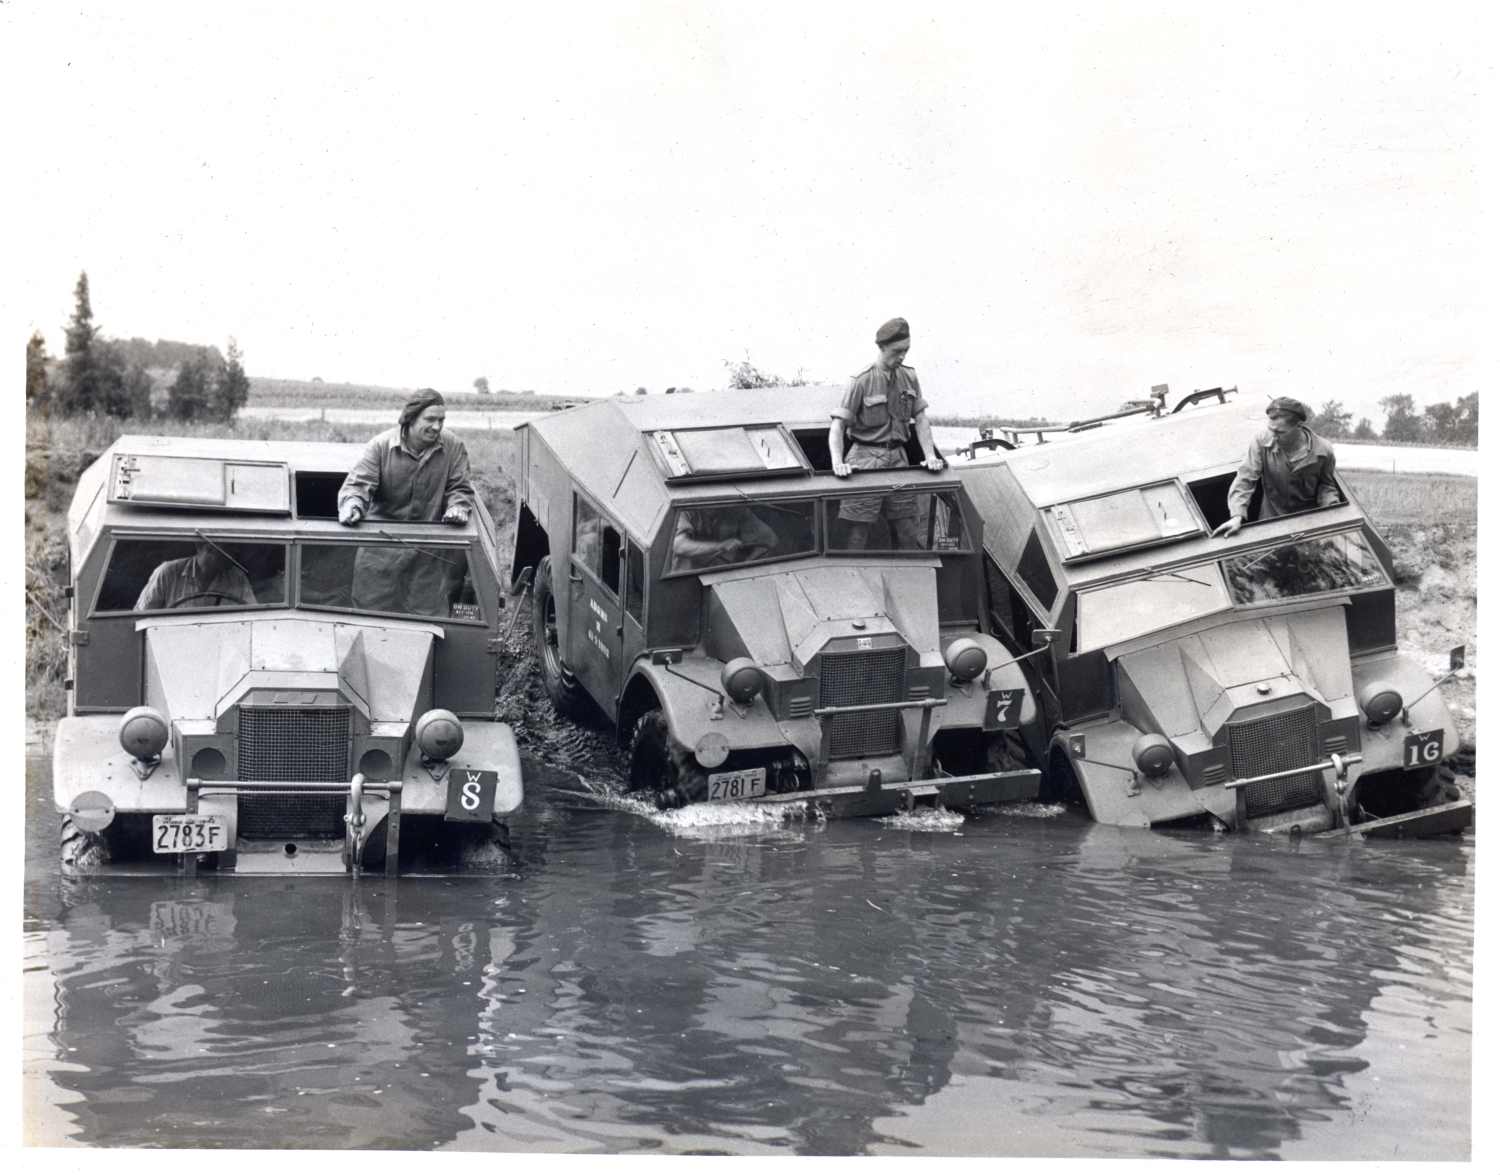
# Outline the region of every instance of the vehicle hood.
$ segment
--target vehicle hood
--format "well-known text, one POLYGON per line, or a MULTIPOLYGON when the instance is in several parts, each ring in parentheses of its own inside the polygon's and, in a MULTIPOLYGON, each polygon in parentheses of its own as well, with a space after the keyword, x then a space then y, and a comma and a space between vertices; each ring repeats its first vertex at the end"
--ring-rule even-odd
POLYGON ((1297 613, 1235 621, 1119 657, 1117 665, 1121 715, 1139 729, 1159 733, 1180 741, 1200 734, 1210 738, 1240 708, 1303 694, 1339 713, 1353 706, 1353 684, 1343 606, 1335 605, 1297 613))
POLYGON ((411 722, 430 687, 432 651, 440 630, 421 624, 374 625, 290 617, 256 619, 144 622, 147 703, 159 707, 171 720, 215 720, 255 690, 257 703, 350 705, 372 722, 411 722))
POLYGON ((896 634, 917 651, 921 664, 941 664, 937 605, 936 562, 929 564, 819 566, 704 578, 708 593, 707 652, 721 660, 748 655, 767 668, 785 665, 798 674, 831 638, 896 634))

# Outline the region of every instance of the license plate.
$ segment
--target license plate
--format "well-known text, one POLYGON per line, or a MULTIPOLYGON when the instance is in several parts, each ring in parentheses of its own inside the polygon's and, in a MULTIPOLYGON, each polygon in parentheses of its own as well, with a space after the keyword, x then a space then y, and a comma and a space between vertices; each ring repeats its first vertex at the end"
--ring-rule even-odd
POLYGON ((760 767, 746 770, 709 774, 708 779, 708 801, 740 800, 764 796, 766 791, 766 768, 760 767))
POLYGON ((228 826, 226 817, 217 815, 154 815, 153 820, 153 849, 156 854, 221 851, 228 849, 228 826))
POLYGON ((1433 766, 1441 762, 1443 755, 1443 730, 1437 730, 1413 733, 1406 736, 1404 744, 1405 754, 1404 766, 1409 769, 1428 767, 1433 766))

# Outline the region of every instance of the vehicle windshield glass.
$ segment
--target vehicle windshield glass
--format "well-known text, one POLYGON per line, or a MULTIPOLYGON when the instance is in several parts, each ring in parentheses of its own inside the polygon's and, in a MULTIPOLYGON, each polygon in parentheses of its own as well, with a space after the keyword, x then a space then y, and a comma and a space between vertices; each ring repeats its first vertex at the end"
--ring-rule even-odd
POLYGON ((1234 604, 1251 604, 1308 595, 1385 585, 1388 581, 1378 558, 1360 533, 1352 531, 1342 534, 1305 540, 1233 556, 1220 560, 1234 604))
POLYGON ((368 613, 385 613, 432 619, 482 620, 482 615, 470 576, 466 549, 460 546, 392 542, 386 543, 302 544, 298 602, 301 606, 333 608, 368 613))
POLYGON ((207 535, 203 538, 185 537, 178 539, 121 539, 113 548, 96 604, 97 611, 128 611, 145 612, 285 605, 286 599, 285 569, 286 549, 283 544, 238 541, 207 535))
POLYGON ((827 503, 829 551, 880 553, 899 551, 960 552, 971 548, 955 490, 923 491, 902 489, 882 492, 852 494, 829 499, 827 503))
POLYGON ((1084 653, 1229 608, 1229 598, 1218 566, 1213 562, 1156 572, 1144 577, 1081 592, 1078 598, 1078 651, 1084 653))
POLYGON ((807 499, 786 501, 757 501, 753 503, 720 503, 678 508, 672 524, 672 544, 667 567, 667 574, 726 567, 791 558, 817 551, 814 501, 807 499))

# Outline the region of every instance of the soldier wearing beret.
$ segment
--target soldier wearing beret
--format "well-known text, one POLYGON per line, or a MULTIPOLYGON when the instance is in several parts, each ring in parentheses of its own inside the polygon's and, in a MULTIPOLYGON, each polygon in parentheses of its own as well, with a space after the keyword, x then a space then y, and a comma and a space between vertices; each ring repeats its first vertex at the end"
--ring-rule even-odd
POLYGON ((1342 499, 1334 478, 1335 458, 1332 446, 1305 426, 1310 412, 1304 403, 1291 397, 1277 397, 1267 407, 1268 427, 1253 439, 1228 493, 1229 519, 1214 531, 1215 536, 1230 536, 1237 532, 1247 519, 1254 490, 1259 483, 1262 493, 1258 519, 1265 519, 1339 503, 1342 499))
MULTIPOLYGON (((853 377, 840 407, 833 411, 829 440, 832 473, 845 478, 855 469, 907 468, 906 444, 915 430, 928 471, 941 472, 947 463, 936 453, 916 372, 903 362, 910 348, 910 328, 903 318, 893 318, 877 329, 875 340, 880 353, 877 361, 853 377)), ((849 525, 847 549, 865 549, 871 524, 883 514, 891 526, 895 547, 908 549, 920 547, 915 498, 911 493, 844 498, 838 516, 849 525)))

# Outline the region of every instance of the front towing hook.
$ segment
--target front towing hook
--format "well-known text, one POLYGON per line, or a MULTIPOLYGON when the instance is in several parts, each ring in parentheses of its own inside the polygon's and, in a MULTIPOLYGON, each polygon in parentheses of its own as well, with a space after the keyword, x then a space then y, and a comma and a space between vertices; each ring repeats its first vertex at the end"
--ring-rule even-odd
POLYGON ((362 859, 367 833, 367 817, 363 807, 364 775, 357 772, 351 781, 348 796, 348 804, 345 816, 346 830, 346 850, 352 875, 357 878, 362 873, 362 859))

